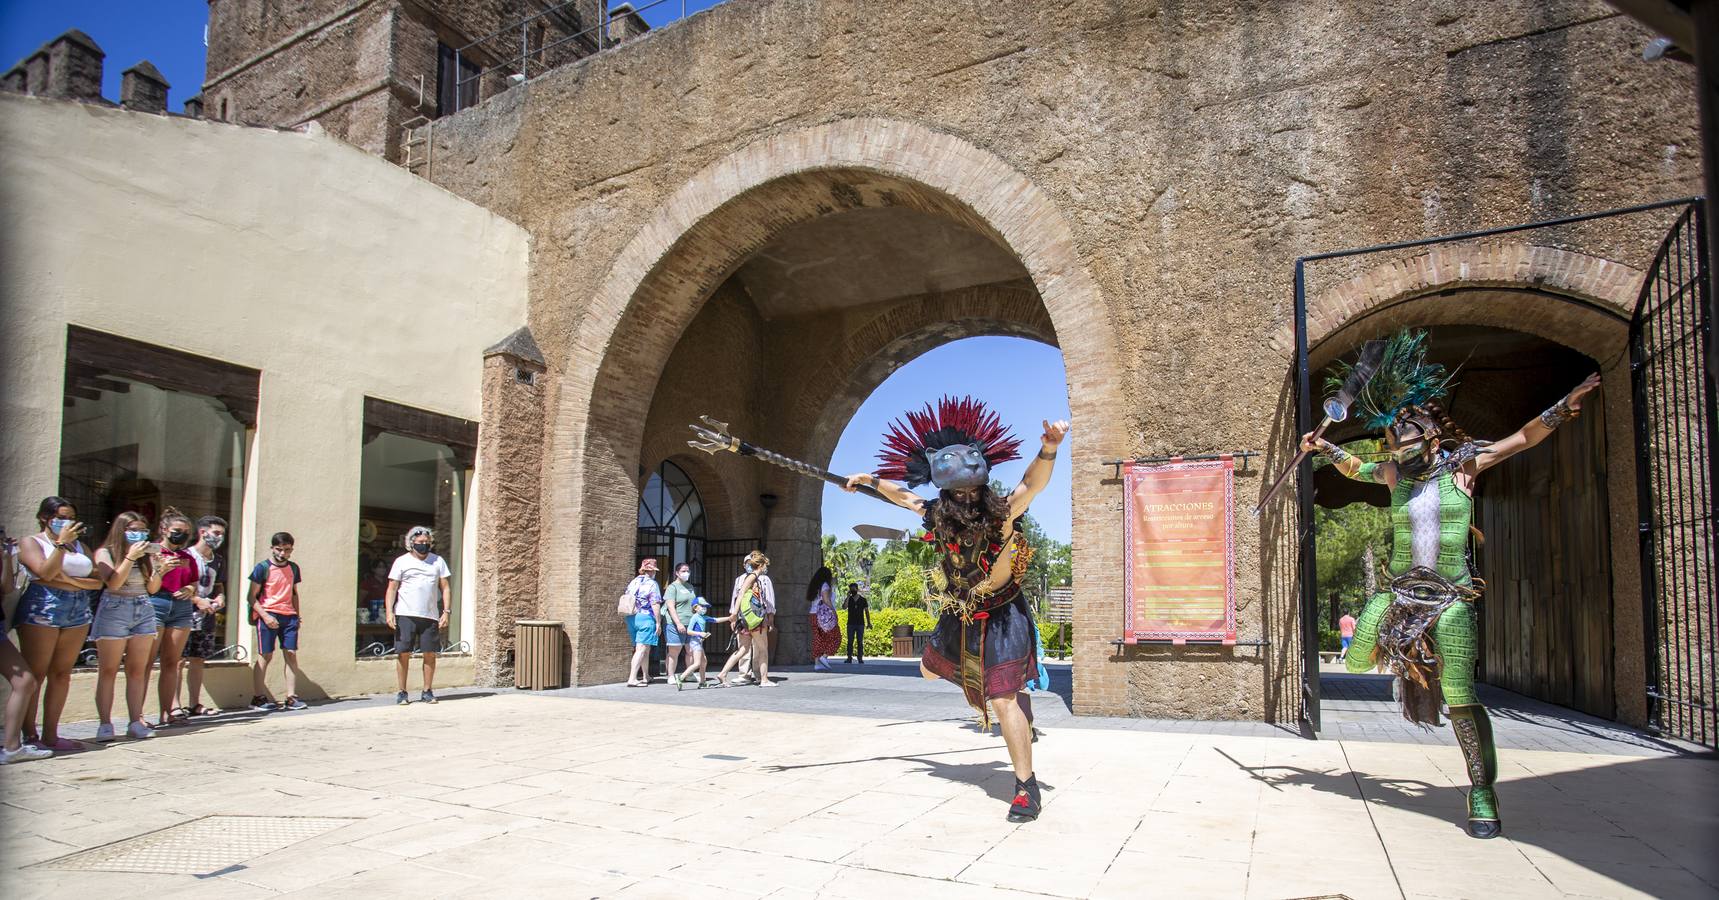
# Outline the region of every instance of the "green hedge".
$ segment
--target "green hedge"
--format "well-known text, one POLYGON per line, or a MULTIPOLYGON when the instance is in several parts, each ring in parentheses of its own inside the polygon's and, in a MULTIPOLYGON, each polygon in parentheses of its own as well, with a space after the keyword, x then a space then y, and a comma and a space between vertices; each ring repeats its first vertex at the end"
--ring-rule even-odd
POLYGON ((1341 648, 1341 644, 1340 633, 1336 630, 1321 628, 1319 638, 1320 650, 1328 652, 1338 652, 1341 648))
MULTIPOLYGON (((872 611, 870 617, 870 627, 864 631, 864 653, 868 656, 887 657, 893 655, 893 626, 900 624, 910 624, 915 631, 930 631, 935 627, 936 617, 922 609, 887 608, 872 611)), ((847 615, 845 611, 838 610, 837 615, 843 638, 837 656, 846 655, 847 615)))

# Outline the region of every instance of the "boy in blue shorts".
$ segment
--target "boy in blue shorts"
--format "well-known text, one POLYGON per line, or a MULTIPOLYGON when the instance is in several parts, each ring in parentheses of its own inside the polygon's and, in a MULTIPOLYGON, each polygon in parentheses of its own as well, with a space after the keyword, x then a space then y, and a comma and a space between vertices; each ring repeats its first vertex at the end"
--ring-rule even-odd
POLYGON ((252 710, 264 711, 305 709, 306 705, 296 694, 298 635, 300 624, 298 584, 303 580, 298 565, 290 561, 295 541, 290 533, 282 532, 272 535, 270 559, 258 563, 250 574, 249 600, 252 620, 256 627, 256 657, 252 665, 254 693, 251 704, 252 710), (266 673, 277 647, 284 653, 287 694, 285 701, 279 704, 275 702, 266 685, 266 673))
POLYGON ((686 624, 684 635, 685 648, 687 655, 686 665, 680 680, 676 682, 677 692, 683 687, 686 680, 696 678, 695 685, 701 690, 706 684, 706 658, 704 648, 704 640, 708 637, 710 624, 708 616, 709 603, 704 597, 697 597, 692 604, 692 614, 686 624))

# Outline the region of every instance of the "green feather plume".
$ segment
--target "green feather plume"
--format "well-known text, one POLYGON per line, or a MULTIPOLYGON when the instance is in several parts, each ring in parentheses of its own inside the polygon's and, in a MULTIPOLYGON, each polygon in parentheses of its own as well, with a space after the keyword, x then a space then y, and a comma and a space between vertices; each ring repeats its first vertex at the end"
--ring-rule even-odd
MULTIPOLYGON (((1389 426, 1402 408, 1448 397, 1455 376, 1440 365, 1428 363, 1425 358, 1427 331, 1403 329, 1390 338, 1378 369, 1357 395, 1353 408, 1362 418, 1362 423, 1371 430, 1389 426)), ((1352 363, 1338 360, 1332 367, 1333 374, 1326 379, 1326 392, 1334 393, 1340 390, 1352 370, 1352 363)))

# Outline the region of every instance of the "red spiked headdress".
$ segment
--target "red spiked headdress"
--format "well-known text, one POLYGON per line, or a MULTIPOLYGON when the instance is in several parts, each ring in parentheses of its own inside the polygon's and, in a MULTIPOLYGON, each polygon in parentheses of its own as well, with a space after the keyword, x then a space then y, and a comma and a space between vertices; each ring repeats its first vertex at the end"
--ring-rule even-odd
POLYGON ((878 455, 880 466, 876 474, 880 477, 904 482, 915 488, 932 480, 927 452, 958 444, 976 445, 990 466, 1020 458, 1018 451, 1021 443, 1002 425, 996 412, 988 410, 982 402, 969 397, 957 399, 946 396, 938 401, 936 410, 928 402, 922 411, 910 411, 891 424, 884 440, 884 448, 878 455))

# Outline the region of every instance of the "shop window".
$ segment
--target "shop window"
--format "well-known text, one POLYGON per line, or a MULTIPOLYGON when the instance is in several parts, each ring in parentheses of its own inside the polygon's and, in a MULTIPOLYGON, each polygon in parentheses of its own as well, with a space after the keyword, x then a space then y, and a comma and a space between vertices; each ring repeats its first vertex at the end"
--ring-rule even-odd
MULTIPOLYGON (((241 615, 228 613, 242 607, 240 566, 231 563, 228 553, 240 543, 234 532, 240 519, 248 430, 255 427, 258 371, 74 326, 68 330, 61 441, 59 494, 74 502, 88 529, 86 542, 93 548, 103 541, 114 518, 125 510, 140 513, 153 524, 165 507, 175 507, 195 520, 206 515, 218 515, 229 523, 229 538, 217 552, 230 605, 219 621, 223 649, 236 645, 241 615)), ((79 660, 93 663, 93 650, 79 660)))
POLYGON ((451 573, 449 626, 442 633, 442 645, 450 652, 463 651, 464 622, 461 607, 462 585, 473 573, 464 572, 462 557, 470 478, 476 448, 476 423, 369 398, 365 402, 357 555, 358 577, 356 651, 359 657, 383 656, 393 651, 393 635, 386 625, 384 602, 388 575, 394 561, 407 552, 404 538, 417 525, 433 529, 432 551, 445 560, 451 573))

